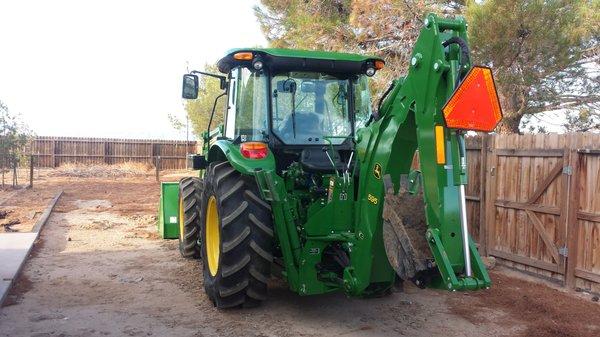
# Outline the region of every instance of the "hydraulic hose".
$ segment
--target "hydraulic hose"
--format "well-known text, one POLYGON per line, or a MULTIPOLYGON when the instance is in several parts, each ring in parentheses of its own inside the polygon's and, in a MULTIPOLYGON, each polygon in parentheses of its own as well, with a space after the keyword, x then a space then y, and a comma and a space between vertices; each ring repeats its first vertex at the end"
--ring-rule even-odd
MULTIPOLYGON (((469 48, 465 40, 457 36, 453 36, 447 40, 442 43, 442 47, 446 47, 452 44, 458 45, 460 49, 460 61, 459 59, 460 68, 462 68, 462 66, 467 65, 470 61, 470 56, 469 48)), ((457 88, 461 80, 460 69, 456 79, 455 88, 457 88)))
POLYGON ((377 112, 373 112, 369 118, 365 125, 366 126, 371 125, 369 124, 375 120, 378 120, 381 114, 381 107, 385 99, 389 94, 395 86, 395 82, 392 82, 381 97, 378 102, 377 108, 377 112))
POLYGON ((464 65, 468 63, 470 59, 468 46, 465 40, 459 37, 455 36, 451 37, 442 43, 442 47, 446 47, 452 44, 457 44, 459 47, 461 52, 460 61, 461 65, 464 65))

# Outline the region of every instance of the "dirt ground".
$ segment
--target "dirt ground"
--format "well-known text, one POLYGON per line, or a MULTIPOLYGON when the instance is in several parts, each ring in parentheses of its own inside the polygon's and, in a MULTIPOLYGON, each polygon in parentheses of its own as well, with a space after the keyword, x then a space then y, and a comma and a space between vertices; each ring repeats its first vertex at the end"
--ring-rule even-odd
MULTIPOLYGON (((600 336, 600 304, 543 284, 530 282, 512 272, 494 270, 492 274, 494 285, 490 290, 473 293, 456 293, 406 286, 405 292, 378 299, 350 299, 341 294, 301 297, 289 291, 283 282, 273 279, 270 285, 270 298, 256 309, 217 311, 203 293, 199 262, 180 259, 177 250, 177 242, 160 240, 155 227, 159 187, 152 176, 124 178, 100 178, 47 177, 38 181, 33 190, 11 195, 4 194, 5 205, 24 205, 26 215, 42 208, 58 189, 63 189, 64 193, 56 207, 6 304, 0 311, 0 336, 294 336, 600 336)), ((163 176, 163 180, 177 180, 177 175, 163 176)))

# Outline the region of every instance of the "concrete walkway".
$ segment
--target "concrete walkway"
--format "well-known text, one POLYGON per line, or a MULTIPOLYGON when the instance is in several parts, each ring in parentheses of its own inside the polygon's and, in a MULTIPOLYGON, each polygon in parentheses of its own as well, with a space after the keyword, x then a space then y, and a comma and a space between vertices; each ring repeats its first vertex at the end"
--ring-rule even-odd
POLYGON ((43 226, 48 219, 55 205, 62 194, 61 190, 51 201, 41 216, 33 227, 31 232, 27 233, 0 233, 0 308, 8 294, 13 282, 17 277, 27 258, 43 226))
POLYGON ((3 302, 8 293, 13 281, 16 279, 37 237, 38 233, 0 233, 0 303, 4 303, 3 302))

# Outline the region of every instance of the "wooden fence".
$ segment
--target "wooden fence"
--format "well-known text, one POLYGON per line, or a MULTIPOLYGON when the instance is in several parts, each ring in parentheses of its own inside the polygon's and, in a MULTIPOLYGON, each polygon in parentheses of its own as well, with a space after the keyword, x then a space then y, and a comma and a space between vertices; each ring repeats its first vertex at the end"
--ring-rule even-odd
POLYGON ((539 276, 557 281, 569 287, 577 287, 600 293, 600 134, 548 134, 544 135, 492 135, 470 138, 467 143, 469 166, 469 184, 467 188, 467 203, 471 235, 479 244, 480 252, 495 257, 502 263, 539 276))
MULTIPOLYGON (((481 254, 495 256, 500 263, 537 275, 557 281, 569 287, 578 287, 600 293, 600 134, 490 135, 469 138, 467 144, 469 178, 467 188, 467 204, 471 236, 478 242, 481 254)), ((64 163, 103 163, 110 164, 131 161, 154 164, 156 156, 161 156, 161 169, 184 169, 186 152, 197 153, 196 143, 181 141, 38 137, 32 144, 32 152, 37 158, 37 166, 56 167, 64 163)))
POLYGON ((160 169, 182 169, 186 167, 186 153, 197 153, 197 145, 195 141, 191 142, 168 140, 113 139, 97 138, 51 137, 36 137, 31 144, 31 153, 35 158, 35 165, 39 167, 57 167, 63 164, 70 163, 93 164, 115 164, 127 162, 139 162, 155 165, 157 157, 160 157, 160 169))

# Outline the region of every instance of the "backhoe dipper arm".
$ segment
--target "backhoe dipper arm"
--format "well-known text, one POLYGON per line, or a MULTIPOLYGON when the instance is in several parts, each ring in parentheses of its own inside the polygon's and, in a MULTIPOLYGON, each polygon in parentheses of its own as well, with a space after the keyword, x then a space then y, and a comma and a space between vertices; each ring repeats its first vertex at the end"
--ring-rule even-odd
MULTIPOLYGON (((361 164, 359 194, 361 198, 357 212, 358 224, 357 232, 367 237, 358 244, 372 244, 371 249, 357 250, 357 254, 368 252, 376 257, 386 253, 382 245, 378 243, 382 235, 381 220, 384 194, 383 177, 389 175, 397 192, 400 185, 400 176, 409 173, 414 152, 418 149, 428 231, 425 235, 441 277, 434 285, 451 290, 478 289, 490 286, 490 279, 478 253, 466 230, 466 211, 464 207, 464 187, 467 177, 464 137, 461 131, 447 128, 442 110, 459 82, 471 68, 467 47, 466 24, 463 19, 444 19, 430 13, 424 21, 424 25, 413 50, 408 75, 393 82, 391 90, 382 103, 378 118, 369 126, 358 132, 357 154, 361 164)), ((377 273, 377 266, 372 266, 371 271, 356 270, 358 281, 367 277, 360 272, 371 273, 371 280, 377 273)))

